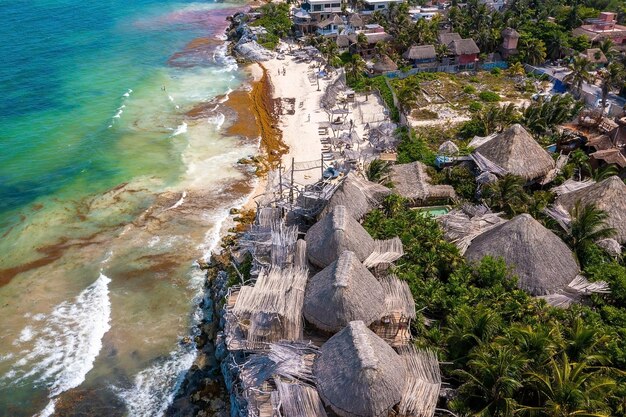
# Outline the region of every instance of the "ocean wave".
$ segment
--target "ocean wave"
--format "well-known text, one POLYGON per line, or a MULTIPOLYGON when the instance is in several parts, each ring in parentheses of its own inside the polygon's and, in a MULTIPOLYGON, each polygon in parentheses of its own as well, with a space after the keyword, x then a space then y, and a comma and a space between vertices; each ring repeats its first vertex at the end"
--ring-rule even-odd
POLYGON ((221 66, 216 72, 233 72, 239 69, 236 59, 228 53, 227 44, 222 45, 218 46, 213 54, 213 59, 215 63, 221 66))
POLYGON ((173 132, 171 136, 177 136, 186 132, 187 132, 187 124, 184 122, 176 128, 173 132))
POLYGON ((43 317, 38 323, 24 328, 15 344, 24 347, 13 366, 2 378, 13 384, 27 383, 32 377, 36 385, 45 384, 49 390, 49 398, 53 399, 61 393, 78 386, 84 381, 102 347, 102 337, 110 328, 111 307, 108 286, 110 279, 101 272, 97 280, 80 293, 72 302, 65 301, 56 306, 51 313, 43 317))
POLYGON ((135 377, 133 387, 127 390, 112 388, 126 405, 130 417, 159 417, 164 414, 174 397, 184 379, 185 372, 191 367, 197 355, 196 346, 190 345, 170 353, 168 358, 138 373, 135 377))
POLYGON ((223 125, 225 121, 225 115, 222 113, 218 113, 217 115, 209 118, 208 122, 215 125, 217 130, 220 130, 223 125))

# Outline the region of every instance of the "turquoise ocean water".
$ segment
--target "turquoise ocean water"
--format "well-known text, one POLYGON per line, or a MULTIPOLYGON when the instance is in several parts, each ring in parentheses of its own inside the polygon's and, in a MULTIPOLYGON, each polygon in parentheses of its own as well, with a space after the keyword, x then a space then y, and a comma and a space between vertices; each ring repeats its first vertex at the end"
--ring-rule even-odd
POLYGON ((219 228, 229 209, 245 199, 251 177, 236 166, 237 159, 255 152, 256 143, 222 136, 221 127, 229 122, 227 112, 221 110, 225 95, 245 82, 243 74, 227 56, 220 38, 226 25, 225 18, 241 4, 145 0, 62 0, 0 1, 0 229, 0 416, 101 415, 162 416, 183 374, 195 359, 194 347, 180 343, 201 315, 196 305, 202 294, 202 274, 193 261, 206 256, 216 244, 219 228))

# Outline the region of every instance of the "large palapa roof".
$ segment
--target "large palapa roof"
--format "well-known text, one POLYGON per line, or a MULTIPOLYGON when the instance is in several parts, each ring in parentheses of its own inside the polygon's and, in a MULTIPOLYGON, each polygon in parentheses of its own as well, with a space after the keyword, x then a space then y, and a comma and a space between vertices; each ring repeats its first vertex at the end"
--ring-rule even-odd
POLYGON ((361 321, 354 321, 327 341, 322 347, 314 365, 314 373, 322 400, 341 417, 360 417, 387 416, 386 412, 401 401, 406 379, 406 367, 399 355, 385 342, 374 333, 361 321))
POLYGON ((557 236, 528 214, 522 214, 485 232, 474 239, 464 254, 471 260, 478 261, 485 256, 502 257, 518 277, 518 287, 528 292, 532 295, 545 295, 554 293, 566 287, 579 274, 579 268, 573 254, 565 243, 557 236))
POLYGON ((622 244, 626 243, 626 185, 618 176, 613 176, 600 182, 575 191, 563 194, 557 198, 556 204, 562 206, 566 211, 570 212, 579 200, 582 205, 593 204, 599 209, 605 211, 608 215, 606 222, 608 226, 615 228, 617 232, 615 238, 622 244))
POLYGON ((306 289, 303 312, 306 319, 318 328, 328 332, 336 332, 342 329, 351 321, 360 320, 369 325, 385 315, 385 294, 382 286, 377 280, 363 265, 352 251, 344 251, 337 260, 309 279, 306 289))
POLYGON ((396 193, 401 196, 418 202, 422 202, 431 199, 442 199, 447 198, 452 199, 457 198, 454 189, 448 185, 432 185, 424 164, 418 161, 407 164, 400 164, 392 166, 390 173, 390 178, 396 193))
POLYGON ((527 180, 532 180, 544 176, 555 167, 555 162, 547 151, 543 149, 521 125, 515 124, 487 142, 477 148, 476 152, 505 170, 509 173, 520 176, 527 180))
POLYGON ((351 172, 335 192, 320 215, 321 218, 331 212, 336 206, 340 205, 345 206, 351 216, 356 219, 360 219, 379 204, 381 200, 392 192, 389 189, 379 184, 371 182, 351 172))
POLYGON ((353 251, 361 262, 367 259, 369 255, 373 253, 375 249, 375 242, 365 229, 353 218, 349 214, 345 206, 339 205, 334 207, 333 211, 329 214, 325 216, 310 228, 305 237, 309 261, 316 266, 323 268, 327 266, 336 260, 342 252, 346 250, 353 251))

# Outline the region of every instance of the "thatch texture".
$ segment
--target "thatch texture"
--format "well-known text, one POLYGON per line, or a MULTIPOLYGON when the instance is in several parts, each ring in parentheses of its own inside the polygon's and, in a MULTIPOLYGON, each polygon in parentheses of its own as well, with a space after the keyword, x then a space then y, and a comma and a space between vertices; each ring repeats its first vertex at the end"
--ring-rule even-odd
POLYGON ((464 254, 474 238, 491 229, 507 221, 498 214, 493 213, 485 206, 472 206, 466 205, 459 209, 455 209, 446 214, 436 218, 441 224, 444 231, 444 235, 447 240, 456 245, 461 253, 464 254))
POLYGON ((397 347, 404 346, 409 343, 412 338, 410 327, 410 321, 416 318, 416 313, 414 300, 410 290, 406 281, 400 280, 396 277, 392 275, 380 278, 380 283, 383 289, 385 296, 385 300, 384 304, 385 310, 384 317, 370 326, 375 333, 393 347, 397 347))
POLYGON ((434 45, 413 45, 407 50, 403 56, 405 59, 412 60, 435 60, 437 56, 434 45))
POLYGON ((459 147, 453 142, 449 140, 447 140, 440 145, 438 149, 438 153, 441 155, 449 155, 449 156, 458 154, 459 152, 459 147))
POLYGON ((573 254, 565 243, 528 214, 521 214, 507 222, 499 225, 473 239, 465 254, 470 260, 477 261, 488 255, 495 257, 502 257, 518 278, 518 286, 532 295, 543 295, 555 293, 569 284, 579 274, 579 268, 573 254))
POLYGON ((374 72, 378 73, 382 73, 392 71, 396 71, 398 68, 397 64, 387 55, 384 55, 378 59, 374 64, 372 68, 374 72))
POLYGON ((497 136, 477 148, 476 152, 493 163, 502 168, 507 172, 521 177, 530 181, 546 175, 555 167, 555 162, 547 151, 541 147, 521 125, 515 124, 497 136))
POLYGON ((382 264, 390 264, 404 255, 402 241, 397 237, 386 240, 374 240, 374 248, 372 252, 363 262, 364 266, 368 268, 372 268, 382 264))
POLYGON ((339 205, 334 207, 333 211, 320 220, 310 228, 305 237, 309 261, 317 267, 324 268, 336 260, 343 251, 348 250, 354 252, 360 261, 364 261, 375 250, 375 242, 365 229, 354 219, 350 216, 346 207, 339 205))
POLYGON ((238 348, 263 347, 264 344, 281 340, 298 340, 302 338, 303 321, 302 316, 302 308, 308 273, 307 269, 290 267, 285 269, 273 268, 268 273, 262 271, 253 287, 249 286, 241 287, 231 312, 232 316, 236 318, 238 326, 227 333, 227 344, 231 339, 238 348), (232 339, 238 339, 238 331, 244 334, 245 341, 232 339))
POLYGON ((392 193, 389 189, 379 184, 371 182, 361 177, 353 172, 350 172, 330 199, 319 217, 323 217, 332 212, 335 207, 339 205, 345 206, 349 214, 355 219, 360 220, 370 211, 379 205, 383 198, 392 193))
POLYGON ((431 200, 449 199, 452 200, 457 199, 453 187, 446 185, 431 185, 430 178, 426 171, 426 166, 422 163, 417 161, 407 164, 401 164, 392 166, 390 174, 390 179, 394 186, 394 192, 403 197, 407 198, 417 204, 421 204, 431 200))
POLYGON ((479 54, 480 50, 473 39, 469 38, 467 39, 453 40, 448 44, 448 48, 451 53, 456 56, 467 55, 479 54))
POLYGON ((338 260, 334 262, 313 277, 309 279, 306 289, 303 309, 304 317, 317 328, 327 332, 334 333, 342 329, 351 321, 360 320, 369 325, 385 315, 385 294, 382 286, 377 280, 363 265, 353 252, 345 251, 340 255, 338 260))
POLYGON ((616 165, 620 168, 626 168, 626 158, 622 152, 619 148, 610 148, 612 149, 601 150, 590 154, 591 158, 598 161, 602 161, 610 165, 616 165))
POLYGON ((314 358, 317 353, 317 349, 313 344, 298 342, 281 341, 268 345, 268 351, 251 355, 243 365, 240 374, 241 381, 245 389, 258 387, 269 379, 278 377, 290 380, 299 380, 309 382, 313 382, 313 366, 314 358))
POLYGON ((441 387, 441 375, 437 358, 433 352, 417 350, 414 346, 410 345, 399 348, 399 352, 400 356, 404 362, 407 370, 407 379, 399 407, 399 416, 424 417, 430 417, 434 416, 435 411, 441 387))
POLYGON ((321 397, 340 417, 377 417, 387 416, 388 411, 401 401, 407 373, 404 362, 390 346, 372 332, 363 322, 355 321, 328 340, 322 347, 314 365, 314 372, 321 397))
POLYGON ((613 176, 598 183, 593 184, 578 190, 562 194, 556 200, 555 205, 560 206, 567 212, 571 212, 577 202, 580 201, 582 205, 595 204, 597 208, 603 210, 608 214, 607 225, 616 229, 615 239, 623 244, 626 243, 626 185, 618 176, 613 176))
POLYGON ((358 28, 362 27, 364 23, 362 18, 361 17, 358 13, 351 14, 348 20, 350 25, 354 28, 358 28))
POLYGON ((323 404, 316 389, 310 386, 303 384, 291 382, 286 382, 277 378, 275 382, 280 398, 282 413, 282 417, 327 417, 323 404))
POLYGON ((558 196, 575 191, 580 190, 589 186, 595 184, 595 180, 589 179, 582 181, 577 181, 573 179, 568 179, 559 186, 553 188, 550 190, 558 196))
POLYGON ((448 45, 450 43, 455 40, 462 40, 461 35, 455 32, 442 32, 438 34, 438 41, 442 44, 448 45))

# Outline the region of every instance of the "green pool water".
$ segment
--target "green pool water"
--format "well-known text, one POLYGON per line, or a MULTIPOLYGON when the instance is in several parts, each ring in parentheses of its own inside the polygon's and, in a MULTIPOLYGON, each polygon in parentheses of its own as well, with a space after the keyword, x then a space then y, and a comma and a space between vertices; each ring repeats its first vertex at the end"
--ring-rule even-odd
POLYGON ((438 217, 446 214, 451 210, 450 206, 431 206, 427 207, 420 207, 416 209, 421 212, 426 213, 433 217, 438 217))

